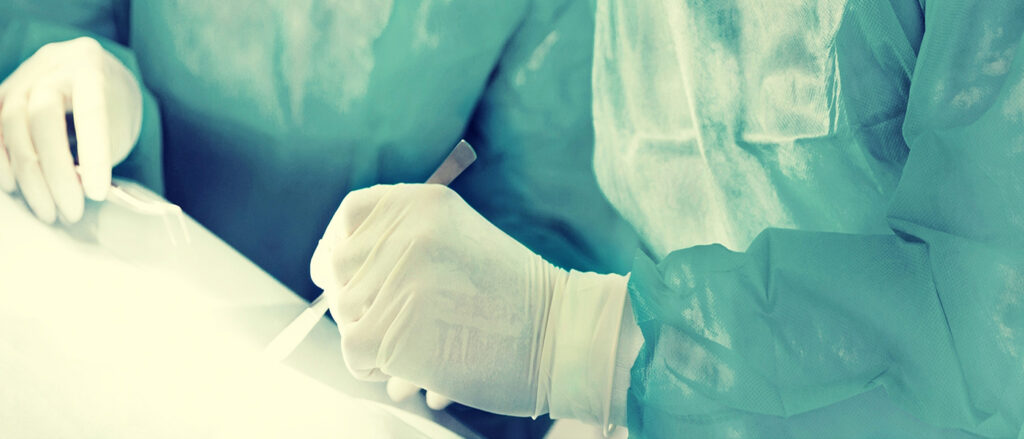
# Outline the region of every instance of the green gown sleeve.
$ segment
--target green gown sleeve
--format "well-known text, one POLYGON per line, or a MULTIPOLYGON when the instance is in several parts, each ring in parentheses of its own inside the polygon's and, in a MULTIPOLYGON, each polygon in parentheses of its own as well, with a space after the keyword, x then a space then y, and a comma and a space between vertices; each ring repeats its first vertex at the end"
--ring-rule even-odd
POLYGON ((860 425, 829 424, 827 416, 818 418, 821 437, 927 437, 968 434, 990 437, 1024 438, 1024 106, 1024 4, 1017 2, 968 2, 929 0, 925 6, 925 32, 912 78, 903 135, 910 152, 887 216, 894 234, 873 236, 766 229, 743 254, 716 245, 674 251, 657 264, 641 255, 634 264, 629 290, 635 317, 646 341, 633 367, 628 402, 631 435, 668 438, 716 425, 722 437, 794 437, 781 419, 822 412, 866 393, 887 400, 930 426, 948 429, 926 435, 920 426, 905 425, 863 436, 865 430, 881 421, 869 415, 856 420, 860 425))
POLYGON ((637 239, 631 228, 618 214, 600 191, 593 169, 594 136, 591 106, 591 65, 593 46, 593 12, 587 2, 568 0, 533 0, 526 16, 506 45, 469 124, 466 137, 479 153, 479 159, 453 185, 470 204, 496 225, 550 262, 562 267, 590 271, 625 273, 631 264, 630 252, 623 252, 622 248, 636 248, 637 239))
POLYGON ((113 170, 115 175, 140 182, 161 195, 164 187, 161 152, 161 122, 159 109, 152 93, 146 88, 133 52, 127 47, 128 27, 127 12, 129 5, 128 0, 99 0, 76 2, 49 0, 40 0, 33 2, 18 2, 0 7, 0 46, 0 78, 5 78, 40 48, 48 43, 65 41, 84 36, 92 37, 134 73, 142 88, 143 96, 143 121, 139 139, 129 156, 113 170))

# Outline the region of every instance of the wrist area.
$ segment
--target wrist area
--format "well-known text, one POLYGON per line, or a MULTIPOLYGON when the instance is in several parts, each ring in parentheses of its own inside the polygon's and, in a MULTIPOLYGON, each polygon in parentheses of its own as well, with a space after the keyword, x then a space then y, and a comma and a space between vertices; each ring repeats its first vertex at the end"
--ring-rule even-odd
POLYGON ((629 277, 613 274, 606 275, 571 271, 566 282, 554 293, 544 344, 543 360, 547 367, 549 382, 547 388, 547 408, 552 418, 572 418, 596 425, 607 426, 610 417, 612 386, 615 369, 618 340, 629 277))
POLYGON ((617 426, 625 426, 627 419, 627 406, 628 392, 631 380, 631 371, 644 341, 641 331, 636 322, 632 308, 630 298, 627 294, 621 320, 611 398, 610 423, 617 426))

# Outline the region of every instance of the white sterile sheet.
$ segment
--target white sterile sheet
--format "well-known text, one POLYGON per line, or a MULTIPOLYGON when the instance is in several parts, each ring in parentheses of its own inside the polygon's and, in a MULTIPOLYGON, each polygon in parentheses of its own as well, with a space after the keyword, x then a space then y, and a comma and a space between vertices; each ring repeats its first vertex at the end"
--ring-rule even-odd
MULTIPOLYGON (((111 203, 89 203, 84 221, 74 227, 44 225, 36 220, 21 200, 0 193, 0 438, 114 438, 457 437, 436 423, 373 401, 385 401, 382 385, 354 381, 345 370, 333 325, 325 320, 283 365, 260 355, 267 342, 306 303, 190 219, 185 219, 192 244, 172 243, 163 220, 141 216, 111 203)), ((420 402, 404 408, 430 416, 420 402)))

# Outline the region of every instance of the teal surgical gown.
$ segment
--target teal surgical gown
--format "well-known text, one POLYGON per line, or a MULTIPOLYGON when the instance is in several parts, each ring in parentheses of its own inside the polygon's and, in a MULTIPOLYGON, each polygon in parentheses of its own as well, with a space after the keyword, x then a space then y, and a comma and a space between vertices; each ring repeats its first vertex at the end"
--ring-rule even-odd
POLYGON ((586 1, 391 1, 263 0, 259 2, 82 0, 17 0, 0 3, 0 79, 44 44, 90 34, 134 71, 146 90, 143 136, 117 174, 145 182, 299 294, 311 298, 317 293, 309 278, 308 262, 328 221, 347 191, 376 184, 425 181, 460 138, 466 137, 478 151, 479 159, 453 186, 489 220, 553 262, 566 267, 605 271, 627 271, 631 258, 617 249, 637 242, 634 233, 599 192, 591 163, 593 139, 590 87, 593 17, 586 1))
POLYGON ((644 342, 633 368, 628 398, 628 425, 636 437, 901 438, 970 437, 1024 438, 1024 39, 1024 2, 931 0, 633 1, 597 0, 594 61, 595 169, 603 192, 640 233, 645 251, 635 260, 628 290, 644 342))

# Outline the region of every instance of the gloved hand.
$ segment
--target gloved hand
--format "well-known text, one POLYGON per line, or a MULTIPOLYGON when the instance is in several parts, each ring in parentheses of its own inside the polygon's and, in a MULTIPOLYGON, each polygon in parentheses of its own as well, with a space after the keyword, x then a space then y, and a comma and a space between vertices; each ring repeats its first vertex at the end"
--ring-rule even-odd
POLYGON ((330 295, 332 313, 342 334, 342 349, 347 366, 358 378, 382 380, 394 376, 467 405, 498 413, 522 416, 538 416, 551 410, 555 417, 572 417, 599 423, 607 419, 612 372, 625 294, 625 277, 574 272, 570 273, 553 266, 484 219, 451 190, 441 185, 375 186, 349 194, 338 209, 316 251, 310 268, 314 281, 330 295))
MULTIPOLYGON (((390 377, 387 381, 386 389, 388 397, 393 401, 397 402, 401 402, 425 389, 413 383, 398 377, 390 377)), ((425 402, 428 407, 433 410, 442 410, 449 406, 452 402, 449 398, 432 391, 426 391, 425 402)))
POLYGON ((0 84, 0 189, 12 194, 17 186, 37 217, 48 224, 55 221, 58 211, 65 222, 76 222, 83 214, 85 196, 95 200, 104 200, 111 182, 112 167, 124 159, 137 141, 142 124, 142 97, 139 85, 131 72, 94 39, 84 37, 43 46, 0 84), (70 111, 73 115, 78 148, 79 167, 77 174, 69 147, 65 114, 70 111))

